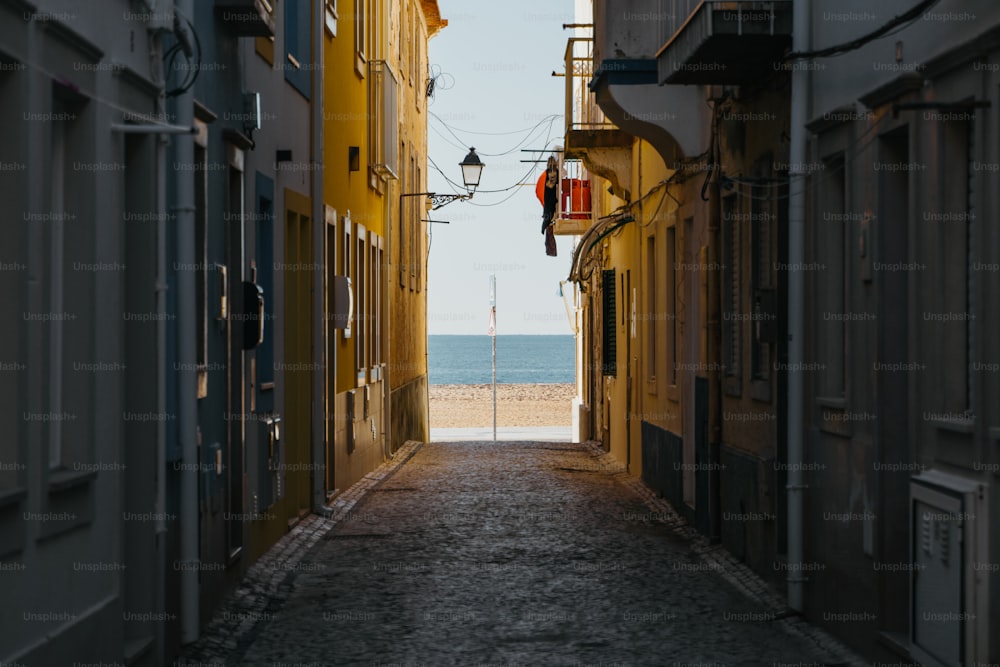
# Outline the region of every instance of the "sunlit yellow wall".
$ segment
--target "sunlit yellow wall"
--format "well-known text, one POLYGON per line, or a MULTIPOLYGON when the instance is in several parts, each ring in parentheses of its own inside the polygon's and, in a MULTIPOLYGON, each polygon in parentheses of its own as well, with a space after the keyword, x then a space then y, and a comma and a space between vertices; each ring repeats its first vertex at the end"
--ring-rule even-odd
MULTIPOLYGON (((364 47, 365 59, 358 56, 358 41, 355 32, 355 1, 347 0, 340 3, 335 37, 328 29, 324 31, 324 203, 337 212, 337 258, 328 258, 327 275, 344 274, 344 218, 349 213, 352 224, 360 223, 368 230, 384 236, 386 227, 384 214, 387 191, 380 192, 372 187, 369 169, 369 77, 367 61, 381 56, 387 49, 384 26, 387 22, 387 0, 359 0, 364 6, 368 44, 364 47), (357 171, 350 171, 349 152, 352 145, 359 150, 359 167, 357 171)), ((356 380, 354 338, 346 339, 338 332, 334 332, 337 349, 336 394, 354 388, 356 380)))
MULTIPOLYGON (((349 273, 345 268, 345 220, 351 216, 351 254, 357 253, 357 224, 381 237, 383 253, 380 275, 366 275, 366 291, 380 293, 381 304, 372 303, 367 316, 374 325, 367 340, 379 349, 375 360, 384 364, 392 426, 376 423, 374 432, 396 431, 397 415, 410 416, 402 422, 400 438, 427 438, 426 288, 427 231, 422 197, 400 197, 404 193, 418 193, 427 190, 427 40, 444 26, 435 0, 344 0, 338 4, 336 36, 326 29, 324 49, 324 198, 329 212, 336 211, 335 243, 328 244, 327 276, 349 273), (390 114, 375 107, 385 101, 381 88, 371 89, 374 78, 371 69, 376 60, 397 84, 397 107, 391 120, 396 130, 394 176, 373 174, 370 158, 371 134, 383 132, 382 117, 390 114), (356 147, 358 158, 352 169, 351 148, 356 147), (363 36, 356 29, 359 19, 364 27, 363 36), (409 384, 418 390, 397 391, 409 384), (410 231, 414 219, 419 227, 410 231)), ((358 385, 356 355, 357 335, 347 338, 339 331, 333 331, 330 342, 336 353, 332 405, 342 407, 344 393, 358 385)), ((343 466, 350 466, 350 477, 368 467, 355 465, 355 453, 343 466)), ((368 381, 377 389, 377 377, 368 381)), ((398 434, 388 433, 395 444, 398 434)))
POLYGON ((427 374, 426 349, 427 223, 421 221, 427 218, 424 197, 402 197, 403 216, 400 224, 400 195, 427 191, 427 106, 426 87, 429 76, 428 57, 428 38, 443 27, 436 2, 404 1, 392 3, 387 60, 399 80, 399 180, 393 183, 392 231, 389 284, 391 331, 392 335, 389 355, 391 388, 395 389, 427 374))
MULTIPOLYGON (((668 348, 675 333, 674 318, 678 318, 675 332, 680 333, 683 325, 682 299, 675 294, 672 307, 668 294, 669 278, 674 277, 675 292, 684 285, 668 254, 668 229, 674 228, 677 258, 681 255, 683 221, 676 202, 663 188, 655 188, 673 175, 673 170, 667 168, 658 152, 646 141, 637 141, 635 145, 632 191, 640 198, 648 194, 635 213, 637 228, 635 254, 641 267, 638 285, 633 274, 633 284, 637 289, 637 312, 639 319, 636 326, 638 345, 634 347, 637 374, 635 422, 645 421, 678 434, 681 430, 679 389, 672 377, 668 348), (649 243, 653 242, 653 262, 650 261, 649 243), (652 300, 647 293, 652 282, 652 300)), ((669 192, 676 198, 681 188, 671 184, 669 192)), ((678 362, 683 350, 679 340, 676 351, 678 362)), ((640 448, 633 432, 633 448, 640 448)), ((680 381, 681 374, 677 372, 676 382, 680 381)))
MULTIPOLYGON (((604 268, 616 271, 616 309, 617 375, 602 379, 602 397, 595 397, 594 403, 606 401, 599 409, 607 411, 610 451, 621 463, 628 463, 630 472, 636 475, 641 473, 641 422, 646 421, 680 432, 679 392, 667 385, 667 358, 664 352, 670 323, 665 285, 667 272, 673 269, 665 262, 666 228, 676 223, 675 202, 658 191, 638 202, 672 174, 655 150, 646 142, 635 139, 632 149, 632 166, 629 187, 634 204, 630 211, 635 220, 603 240, 604 268), (655 303, 650 303, 646 297, 650 271, 656 278, 655 303), (647 240, 650 236, 656 239, 655 261, 651 264, 647 258, 647 240), (654 346, 656 350, 654 363, 648 358, 654 346)), ((604 193, 605 187, 595 187, 591 191, 598 193, 598 207, 602 216, 610 213, 621 201, 604 193)), ((599 280, 594 280, 589 308, 599 308, 601 301, 599 280)))

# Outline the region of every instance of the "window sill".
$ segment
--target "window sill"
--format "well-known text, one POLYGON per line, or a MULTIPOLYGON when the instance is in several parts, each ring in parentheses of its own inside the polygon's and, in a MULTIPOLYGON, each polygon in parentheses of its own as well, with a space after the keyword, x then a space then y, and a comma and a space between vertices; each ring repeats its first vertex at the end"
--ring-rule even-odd
POLYGON ((975 419, 964 420, 958 419, 931 419, 930 422, 936 429, 960 434, 971 435, 975 432, 975 419))
POLYGON ((52 519, 42 522, 38 536, 39 541, 50 539, 67 533, 92 523, 95 515, 95 481, 98 473, 94 470, 76 471, 64 470, 50 470, 48 496, 44 512, 53 515, 52 519))
POLYGON ((751 381, 751 400, 770 404, 772 401, 771 388, 770 381, 757 378, 751 381))
POLYGON ((49 474, 49 493, 57 493, 70 490, 90 483, 96 479, 97 475, 96 470, 75 471, 69 470, 57 470, 49 474))
POLYGON ((16 487, 0 492, 0 558, 8 559, 10 555, 22 552, 24 548, 25 537, 24 522, 21 511, 22 503, 28 496, 27 487, 16 487))
POLYGON ((819 404, 819 430, 824 433, 850 439, 853 435, 853 427, 846 418, 848 410, 846 399, 816 399, 819 404))
POLYGON ((845 410, 847 409, 848 405, 846 397, 818 397, 815 398, 816 404, 822 407, 845 410))
POLYGON ((20 503, 27 495, 27 487, 14 487, 0 492, 0 508, 2 508, 20 503))

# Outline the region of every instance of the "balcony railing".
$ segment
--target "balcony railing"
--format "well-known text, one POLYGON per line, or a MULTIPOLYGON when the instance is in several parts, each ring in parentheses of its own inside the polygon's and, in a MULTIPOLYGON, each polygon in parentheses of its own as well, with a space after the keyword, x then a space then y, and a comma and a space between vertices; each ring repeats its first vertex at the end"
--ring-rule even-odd
POLYGON ((584 129, 611 129, 615 126, 608 122, 588 86, 594 74, 594 42, 592 37, 573 37, 568 39, 565 54, 565 117, 566 131, 584 129))
POLYGON ((663 45, 657 54, 660 83, 679 84, 738 84, 756 78, 778 61, 791 43, 792 13, 791 0, 660 0, 660 26, 663 45))

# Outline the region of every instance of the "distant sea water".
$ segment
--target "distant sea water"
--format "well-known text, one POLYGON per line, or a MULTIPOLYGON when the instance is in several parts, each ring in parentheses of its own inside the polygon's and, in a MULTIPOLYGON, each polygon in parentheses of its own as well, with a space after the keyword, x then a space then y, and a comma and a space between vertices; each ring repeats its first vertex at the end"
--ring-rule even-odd
MULTIPOLYGON (((572 335, 498 335, 497 340, 497 383, 508 384, 574 383, 575 379, 575 343, 572 335)), ((492 356, 491 337, 484 335, 428 335, 429 383, 434 384, 488 384, 492 382, 492 356)))

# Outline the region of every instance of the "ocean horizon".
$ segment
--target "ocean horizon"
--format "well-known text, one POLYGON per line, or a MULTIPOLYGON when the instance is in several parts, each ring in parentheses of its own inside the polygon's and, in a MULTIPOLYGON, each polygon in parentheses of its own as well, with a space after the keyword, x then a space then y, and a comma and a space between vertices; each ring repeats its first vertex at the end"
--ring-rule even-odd
MULTIPOLYGON (((575 382, 575 343, 573 335, 497 335, 497 384, 563 384, 575 382)), ((491 337, 486 335, 457 335, 437 334, 428 336, 428 365, 429 383, 434 385, 453 384, 492 384, 492 351, 491 337)))

